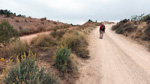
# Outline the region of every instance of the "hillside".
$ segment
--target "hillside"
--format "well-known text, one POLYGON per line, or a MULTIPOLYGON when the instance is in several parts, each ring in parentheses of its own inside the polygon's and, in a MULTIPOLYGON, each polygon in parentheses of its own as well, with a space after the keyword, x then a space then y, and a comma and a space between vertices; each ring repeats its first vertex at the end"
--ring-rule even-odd
POLYGON ((143 21, 144 20, 131 21, 126 19, 124 20, 123 20, 119 22, 115 25, 112 27, 112 31, 113 30, 117 32, 115 33, 122 34, 127 37, 131 38, 137 42, 145 46, 149 49, 150 49, 150 22, 149 20, 143 21))
POLYGON ((18 31, 19 31, 20 35, 24 35, 40 32, 45 31, 49 31, 53 29, 54 28, 61 29, 71 27, 71 25, 69 24, 63 23, 58 21, 48 20, 46 18, 36 19, 38 18, 25 17, 25 16, 20 14, 18 15, 14 14, 16 13, 11 13, 10 11, 4 10, 0 10, 0 24, 2 21, 6 21, 5 20, 9 22, 13 27, 15 29, 18 31))
POLYGON ((90 58, 89 54, 87 37, 90 32, 97 27, 95 25, 100 23, 87 21, 84 25, 71 25, 46 19, 46 18, 39 19, 28 17, 22 16, 24 15, 19 15, 19 16, 13 13, 9 13, 9 11, 4 11, 0 16, 0 22, 2 22, 0 25, 0 32, 1 36, 0 41, 1 46, 0 47, 0 84, 2 83, 9 84, 7 83, 23 84, 27 84, 30 82, 31 84, 35 84, 39 83, 44 84, 75 84, 75 83, 77 79, 78 81, 80 72, 78 72, 78 66, 81 65, 82 61, 84 61, 89 58, 90 58), (16 31, 12 31, 15 29, 21 33, 19 34, 24 36, 19 36, 20 39, 16 39, 18 38, 18 32, 16 35, 16 31), (3 20, 8 20, 3 22, 2 23, 3 20), (32 35, 27 35, 27 34, 31 34, 32 35), (20 73, 17 72, 22 72, 20 73))

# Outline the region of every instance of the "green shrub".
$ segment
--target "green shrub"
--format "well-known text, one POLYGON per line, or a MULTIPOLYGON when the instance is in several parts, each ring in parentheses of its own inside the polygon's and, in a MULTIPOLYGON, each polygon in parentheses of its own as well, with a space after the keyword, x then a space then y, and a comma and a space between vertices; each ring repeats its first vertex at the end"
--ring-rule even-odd
POLYGON ((3 21, 0 25, 0 43, 5 44, 10 42, 11 41, 13 40, 9 40, 14 37, 15 39, 14 40, 19 37, 19 33, 15 30, 13 28, 7 21, 3 21))
POLYGON ((9 70, 7 75, 5 76, 4 80, 3 80, 5 84, 14 84, 12 83, 19 84, 59 84, 58 80, 52 75, 49 74, 51 73, 44 73, 44 69, 43 67, 40 71, 38 67, 38 66, 35 61, 35 58, 34 60, 31 56, 30 58, 24 59, 20 64, 15 67, 13 67, 9 70))
POLYGON ((57 51, 56 49, 55 58, 56 56, 55 60, 55 64, 57 68, 61 71, 68 71, 68 70, 70 66, 69 63, 70 65, 69 61, 70 63, 70 58, 69 60, 70 54, 70 50, 66 47, 60 46, 62 47, 58 47, 57 51))
POLYGON ((65 46, 66 46, 71 49, 73 53, 74 53, 80 57, 85 58, 89 56, 87 56, 88 54, 89 53, 87 49, 88 43, 86 39, 85 35, 77 32, 71 32, 73 33, 69 33, 65 34, 61 41, 61 44, 65 46))
POLYGON ((58 26, 54 27, 53 32, 51 32, 51 35, 55 38, 57 34, 57 27, 58 26))
POLYGON ((42 35, 38 36, 31 41, 31 45, 35 47, 49 47, 57 45, 57 42, 52 36, 48 35, 42 35))
POLYGON ((144 21, 149 21, 150 19, 150 14, 146 15, 141 19, 144 21))
POLYGON ((131 16, 131 21, 146 21, 150 20, 150 14, 144 15, 146 14, 142 14, 138 16, 138 15, 131 16))

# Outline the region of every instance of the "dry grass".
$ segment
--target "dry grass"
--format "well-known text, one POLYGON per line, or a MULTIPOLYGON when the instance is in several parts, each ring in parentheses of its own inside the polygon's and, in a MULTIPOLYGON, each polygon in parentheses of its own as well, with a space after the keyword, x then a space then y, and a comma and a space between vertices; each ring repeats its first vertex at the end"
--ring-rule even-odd
POLYGON ((58 43, 56 39, 49 35, 40 35, 38 36, 31 41, 31 45, 34 47, 49 47, 56 46, 58 43))
POLYGON ((82 33, 76 32, 71 32, 73 33, 69 33, 65 34, 61 41, 61 44, 65 46, 66 46, 71 49, 73 53, 74 53, 78 56, 84 58, 88 58, 89 56, 88 57, 89 51, 87 49, 88 43, 86 37, 87 36, 82 33))
POLYGON ((28 44, 24 42, 23 44, 21 41, 14 41, 16 42, 12 42, 7 45, 7 47, 4 47, 2 48, 0 57, 3 57, 8 59, 9 58, 14 58, 18 55, 25 53, 23 52, 28 52, 30 48, 28 44))

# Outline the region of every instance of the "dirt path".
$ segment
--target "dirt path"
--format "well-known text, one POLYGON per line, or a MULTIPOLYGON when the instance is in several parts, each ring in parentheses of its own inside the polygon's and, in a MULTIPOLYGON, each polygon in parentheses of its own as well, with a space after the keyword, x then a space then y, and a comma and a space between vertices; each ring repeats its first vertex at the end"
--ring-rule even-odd
POLYGON ((46 31, 48 32, 42 32, 34 34, 23 36, 20 37, 20 40, 24 42, 27 42, 29 45, 30 43, 31 42, 33 38, 37 37, 38 35, 49 34, 50 34, 51 31, 46 31))
POLYGON ((81 67, 80 65, 79 71, 81 74, 80 78, 77 82, 76 84, 150 84, 150 54, 145 48, 130 40, 120 35, 116 34, 110 29, 112 25, 106 25, 106 32, 104 36, 104 39, 99 39, 99 35, 98 28, 93 31, 90 35, 89 37, 90 45, 89 47, 90 53, 91 58, 83 63, 81 67))
MULTIPOLYGON (((31 42, 33 38, 37 37, 38 35, 49 34, 53 31, 47 31, 45 32, 41 32, 33 34, 22 36, 20 38, 21 41, 26 42, 29 44, 31 43, 29 42, 31 42)), ((69 28, 67 29, 69 30, 76 29, 76 27, 71 27, 69 28)), ((57 31, 64 30, 62 29, 57 29, 57 31)))

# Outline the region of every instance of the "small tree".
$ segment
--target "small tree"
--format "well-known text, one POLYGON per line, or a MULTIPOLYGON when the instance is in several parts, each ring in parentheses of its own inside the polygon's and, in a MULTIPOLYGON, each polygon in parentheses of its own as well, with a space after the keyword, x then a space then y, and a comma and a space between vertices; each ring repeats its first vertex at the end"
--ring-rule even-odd
POLYGON ((93 22, 90 18, 88 21, 89 22, 93 22))
POLYGON ((11 41, 16 39, 19 35, 19 33, 15 30, 13 28, 7 21, 3 21, 0 25, 0 43, 4 44, 5 46, 5 44, 10 42, 11 41), (12 37, 13 39, 11 39, 12 37), (15 38, 13 38, 13 37, 14 37, 15 38))

